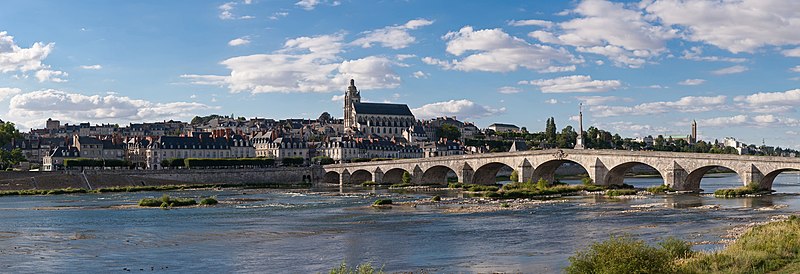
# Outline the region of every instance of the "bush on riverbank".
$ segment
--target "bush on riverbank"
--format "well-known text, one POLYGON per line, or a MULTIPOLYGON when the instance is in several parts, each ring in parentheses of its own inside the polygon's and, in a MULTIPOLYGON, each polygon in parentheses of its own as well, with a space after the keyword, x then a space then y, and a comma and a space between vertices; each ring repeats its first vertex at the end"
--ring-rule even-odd
POLYGON ((729 198, 736 197, 740 197, 748 195, 756 194, 764 191, 760 187, 757 183, 751 183, 746 186, 732 189, 719 189, 714 192, 714 196, 717 197, 729 198))
POLYGON ((171 198, 169 195, 165 194, 160 198, 144 198, 139 201, 137 205, 144 207, 176 207, 196 205, 197 203, 195 199, 189 198, 171 198))
POLYGON ((606 195, 611 197, 629 195, 636 195, 638 192, 638 190, 634 189, 611 189, 606 192, 606 195))
POLYGON ((343 262, 337 267, 333 268, 328 272, 331 274, 382 274, 384 273, 383 269, 376 269, 369 263, 363 263, 358 265, 354 268, 347 267, 347 263, 343 262))
POLYGON ((588 249, 578 251, 575 255, 569 258, 571 264, 565 269, 567 273, 673 273, 675 267, 673 261, 675 258, 664 248, 658 248, 647 245, 644 241, 634 239, 628 236, 623 236, 619 237, 612 237, 608 240, 601 242, 592 244, 588 249))
POLYGON ((663 194, 667 192, 671 192, 675 190, 673 189, 672 189, 670 185, 666 185, 662 184, 662 185, 651 187, 650 187, 645 190, 653 194, 663 194))
POLYGON ((200 204, 203 205, 214 205, 218 204, 218 200, 212 197, 209 197, 201 199, 200 204))
POLYGON ((497 185, 489 185, 471 184, 453 183, 449 183, 447 188, 455 188, 464 190, 472 192, 496 191, 497 191, 501 188, 497 185))

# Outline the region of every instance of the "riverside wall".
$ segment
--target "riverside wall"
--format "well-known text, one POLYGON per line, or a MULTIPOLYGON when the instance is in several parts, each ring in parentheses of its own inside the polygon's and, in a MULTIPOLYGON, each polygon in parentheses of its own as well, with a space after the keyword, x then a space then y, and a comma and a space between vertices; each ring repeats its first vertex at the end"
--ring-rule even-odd
POLYGON ((171 170, 98 170, 72 171, 38 172, 0 172, 0 190, 45 189, 54 189, 71 187, 92 189, 112 187, 172 185, 179 184, 283 184, 287 185, 314 181, 314 174, 311 167, 286 167, 284 168, 233 169, 193 169, 171 170))

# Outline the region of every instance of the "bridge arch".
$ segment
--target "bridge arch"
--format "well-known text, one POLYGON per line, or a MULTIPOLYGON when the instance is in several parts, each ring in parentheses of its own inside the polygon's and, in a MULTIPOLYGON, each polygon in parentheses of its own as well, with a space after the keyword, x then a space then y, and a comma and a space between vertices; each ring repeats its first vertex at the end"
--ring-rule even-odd
POLYGON ((383 175, 383 183, 386 184, 401 184, 402 182, 402 177, 404 173, 408 172, 407 170, 400 168, 394 168, 387 170, 383 175))
POLYGON ((371 172, 368 171, 363 169, 360 169, 355 171, 350 174, 349 184, 357 185, 360 184, 364 183, 364 182, 373 180, 373 176, 371 172))
MULTIPOLYGON (((636 166, 646 166, 651 168, 656 171, 663 181, 665 174, 654 165, 639 161, 631 161, 629 162, 625 162, 609 168, 609 170, 606 175, 605 180, 608 185, 621 185, 624 183, 625 175, 636 166)), ((663 185, 666 182, 662 182, 663 185)))
POLYGON ((477 184, 489 185, 496 184, 496 180, 498 173, 502 170, 508 170, 510 169, 513 173, 514 168, 505 163, 499 162, 491 162, 480 166, 474 173, 472 183, 477 184))
POLYGON ((424 172, 422 176, 422 185, 448 184, 448 178, 456 178, 456 181, 458 181, 458 173, 453 169, 447 166, 441 165, 438 165, 427 168, 424 172))
MULTIPOLYGON (((589 172, 586 166, 578 162, 572 160, 566 159, 552 159, 539 164, 534 169, 530 179, 533 183, 543 179, 552 184, 555 180, 556 170, 564 164, 570 164, 575 165, 583 169, 591 179, 595 180, 589 172)), ((526 180, 528 178, 523 178, 526 180)))
POLYGON ((701 181, 706 174, 708 172, 715 168, 723 168, 732 171, 738 175, 737 178, 744 178, 742 174, 736 169, 732 167, 720 164, 709 164, 711 165, 706 165, 696 168, 689 172, 686 178, 685 183, 686 189, 693 190, 700 190, 701 181))
POLYGON ((779 168, 765 174, 764 175, 763 179, 759 182, 759 186, 763 189, 772 189, 773 184, 776 178, 782 173, 790 171, 800 171, 800 168, 779 168))
POLYGON ((338 172, 334 171, 329 171, 325 173, 325 174, 322 182, 326 184, 339 184, 341 179, 341 175, 338 172))

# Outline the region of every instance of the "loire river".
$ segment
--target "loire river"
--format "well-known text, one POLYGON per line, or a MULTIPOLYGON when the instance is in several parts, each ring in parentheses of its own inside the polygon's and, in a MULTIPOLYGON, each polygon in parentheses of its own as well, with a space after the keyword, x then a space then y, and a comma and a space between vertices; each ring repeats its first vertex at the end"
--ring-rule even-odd
MULTIPOLYGON (((719 239, 732 227, 800 210, 800 199, 792 194, 779 194, 756 198, 723 199, 700 195, 655 195, 645 199, 615 200, 598 197, 569 197, 567 202, 540 205, 525 209, 477 213, 446 213, 436 206, 402 207, 381 210, 368 207, 377 197, 367 195, 371 190, 347 190, 357 194, 335 195, 339 190, 235 190, 166 192, 173 196, 187 197, 216 196, 222 203, 216 206, 165 210, 128 207, 144 197, 160 196, 161 192, 0 197, 0 272, 83 272, 87 273, 134 272, 228 273, 234 272, 283 273, 322 273, 344 261, 353 264, 369 261, 375 266, 385 265, 385 271, 472 272, 491 272, 559 273, 568 263, 568 258, 577 250, 593 242, 606 239, 611 235, 628 234, 653 242, 671 236, 702 244, 694 247, 699 250, 720 249, 719 239), (708 205, 718 205, 720 209, 709 209, 708 205)), ((774 186, 778 193, 800 193, 800 176, 793 174, 780 175, 774 186)), ((741 185, 733 174, 704 179, 701 185, 708 192, 720 187, 733 187, 741 185)), ((428 198, 434 193, 389 194, 381 191, 396 201, 428 198)), ((626 183, 642 186, 659 184, 660 179, 629 178, 626 183)))

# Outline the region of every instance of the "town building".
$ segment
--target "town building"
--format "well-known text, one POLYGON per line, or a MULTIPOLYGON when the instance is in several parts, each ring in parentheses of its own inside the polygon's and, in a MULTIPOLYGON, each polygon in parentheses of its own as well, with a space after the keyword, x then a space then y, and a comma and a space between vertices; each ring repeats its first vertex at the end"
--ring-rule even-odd
POLYGON ((344 103, 344 129, 353 133, 361 133, 361 135, 373 135, 386 138, 397 137, 402 137, 403 131, 415 124, 415 117, 406 104, 373 103, 361 102, 361 96, 352 79, 349 87, 345 94, 344 103))
POLYGON ((494 123, 487 128, 497 133, 504 132, 519 133, 521 129, 517 126, 512 124, 494 123))

